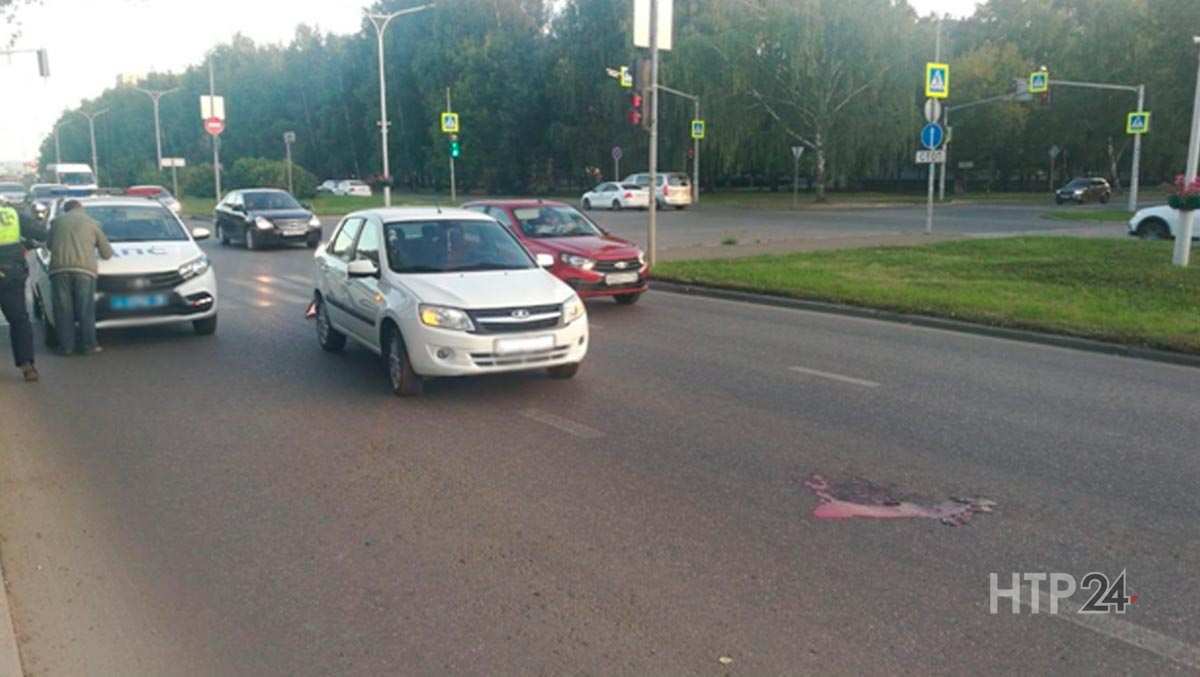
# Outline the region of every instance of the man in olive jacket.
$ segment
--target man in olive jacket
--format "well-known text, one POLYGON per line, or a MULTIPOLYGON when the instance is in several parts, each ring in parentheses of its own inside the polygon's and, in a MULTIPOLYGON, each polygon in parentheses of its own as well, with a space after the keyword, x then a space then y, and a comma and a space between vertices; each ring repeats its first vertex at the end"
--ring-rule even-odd
POLYGON ((39 377, 34 362, 33 331, 26 303, 26 283, 28 276, 26 257, 27 244, 31 241, 46 241, 46 229, 25 210, 0 200, 0 310, 8 323, 12 350, 15 364, 23 373, 26 382, 36 382, 39 377))
POLYGON ((63 204, 63 213, 51 222, 48 246, 50 253, 50 271, 54 310, 54 322, 60 350, 69 355, 76 347, 75 323, 79 325, 80 347, 84 354, 100 352, 96 337, 95 320, 95 298, 98 269, 97 253, 105 261, 113 257, 113 250, 100 225, 87 214, 78 201, 69 200, 63 204))

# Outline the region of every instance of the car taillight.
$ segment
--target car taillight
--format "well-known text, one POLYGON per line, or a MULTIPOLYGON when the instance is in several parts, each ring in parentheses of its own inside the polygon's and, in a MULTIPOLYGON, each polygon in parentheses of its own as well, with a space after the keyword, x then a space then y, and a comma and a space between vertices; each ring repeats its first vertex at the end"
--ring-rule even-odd
POLYGON ((632 197, 632 193, 628 192, 627 191, 624 195, 625 200, 626 199, 630 199, 632 197))

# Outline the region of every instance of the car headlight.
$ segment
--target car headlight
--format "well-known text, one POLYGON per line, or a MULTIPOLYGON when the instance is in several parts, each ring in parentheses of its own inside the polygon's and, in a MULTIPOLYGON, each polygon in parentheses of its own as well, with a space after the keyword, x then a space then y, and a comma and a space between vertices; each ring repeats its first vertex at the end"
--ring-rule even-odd
POLYGON ((593 269, 595 265, 595 261, 585 257, 564 253, 559 256, 562 262, 569 266, 583 270, 589 270, 593 269))
POLYGON ((314 227, 319 227, 322 225, 320 220, 317 215, 314 214, 310 219, 307 226, 314 227))
POLYGON ((209 269, 210 263, 207 256, 201 256, 180 266, 178 273, 186 280, 203 274, 209 269))
POLYGON ((265 217, 260 216, 255 218, 255 224, 258 229, 266 230, 274 227, 273 223, 265 217))
POLYGON ((425 326, 465 331, 472 331, 474 326, 467 313, 459 309, 421 304, 419 308, 420 319, 425 326))
POLYGON ((1081 189, 1078 189, 1074 190, 1074 195, 1082 195, 1084 191, 1081 189))
POLYGON ((562 310, 563 324, 569 324, 584 316, 586 312, 585 307, 583 303, 578 296, 574 296, 563 304, 562 310))
POLYGON ((640 265, 645 266, 646 262, 645 253, 639 250, 638 255, 638 260, 640 265))

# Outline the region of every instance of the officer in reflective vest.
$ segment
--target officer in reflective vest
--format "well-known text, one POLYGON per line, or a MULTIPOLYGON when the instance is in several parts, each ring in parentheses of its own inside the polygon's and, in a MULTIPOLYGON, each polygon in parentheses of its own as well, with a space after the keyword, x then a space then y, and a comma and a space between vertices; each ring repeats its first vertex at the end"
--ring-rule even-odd
POLYGON ((34 364, 33 331, 26 303, 26 284, 28 276, 26 257, 27 246, 35 241, 45 241, 47 237, 46 229, 24 210, 19 210, 10 204, 0 201, 0 310, 10 326, 10 339, 15 364, 22 372, 25 382, 38 381, 38 373, 34 364))

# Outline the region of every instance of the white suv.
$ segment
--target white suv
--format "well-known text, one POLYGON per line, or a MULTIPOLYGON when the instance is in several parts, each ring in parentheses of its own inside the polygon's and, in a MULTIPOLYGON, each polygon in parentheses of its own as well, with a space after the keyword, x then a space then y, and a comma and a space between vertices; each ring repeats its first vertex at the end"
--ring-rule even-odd
POLYGON ((585 306, 573 290, 541 267, 554 263, 534 258, 505 228, 488 216, 465 210, 428 208, 370 209, 345 216, 329 242, 315 251, 315 305, 318 342, 327 351, 341 350, 349 337, 385 358, 392 391, 398 395, 420 395, 426 377, 458 376, 545 368, 555 378, 572 378, 587 352, 588 328, 585 306))

